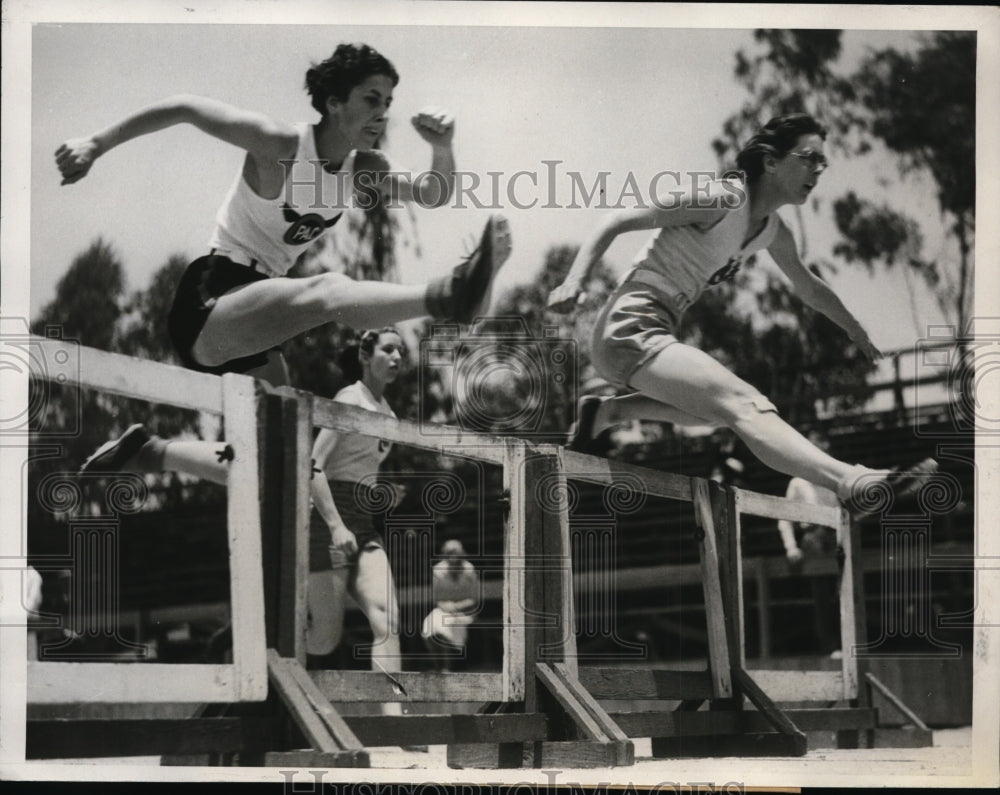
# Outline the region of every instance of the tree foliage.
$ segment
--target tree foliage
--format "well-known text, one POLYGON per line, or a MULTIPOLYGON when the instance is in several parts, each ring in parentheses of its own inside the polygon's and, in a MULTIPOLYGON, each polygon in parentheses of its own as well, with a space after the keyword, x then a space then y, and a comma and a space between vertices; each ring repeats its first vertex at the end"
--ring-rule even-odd
MULTIPOLYGON (((853 71, 840 65, 842 31, 832 30, 759 30, 753 35, 761 49, 753 56, 737 52, 734 74, 748 91, 744 105, 724 122, 722 135, 712 143, 722 167, 730 167, 740 147, 758 126, 774 115, 805 110, 820 119, 829 129, 828 146, 851 158, 895 156, 902 177, 925 173, 934 181, 941 210, 950 221, 948 229, 958 249, 953 260, 925 261, 921 256, 922 233, 918 224, 899 207, 881 205, 852 193, 834 202, 833 210, 842 239, 832 253, 868 269, 902 267, 908 280, 915 273, 934 294, 946 316, 965 329, 972 301, 973 266, 971 256, 974 229, 976 40, 973 32, 939 32, 923 36, 912 53, 888 47, 869 52, 853 71)), ((911 303, 916 304, 911 284, 911 303)))
MULTIPOLYGON (((155 274, 148 288, 128 294, 122 262, 110 244, 98 238, 74 260, 57 284, 54 298, 43 307, 31 324, 32 332, 44 336, 54 328, 64 339, 89 347, 177 365, 166 331, 166 318, 178 279, 187 262, 174 256, 155 274)), ((165 437, 196 436, 202 433, 198 413, 161 404, 152 404, 87 389, 33 379, 29 387, 32 404, 38 407, 32 422, 32 445, 42 449, 50 442, 57 443, 56 455, 35 460, 29 465, 29 526, 41 527, 52 522, 51 512, 39 505, 37 487, 47 475, 62 472, 70 476, 97 447, 135 423, 142 422, 153 432, 165 437)), ((152 492, 147 508, 218 502, 220 494, 184 483, 175 475, 151 476, 152 492)))

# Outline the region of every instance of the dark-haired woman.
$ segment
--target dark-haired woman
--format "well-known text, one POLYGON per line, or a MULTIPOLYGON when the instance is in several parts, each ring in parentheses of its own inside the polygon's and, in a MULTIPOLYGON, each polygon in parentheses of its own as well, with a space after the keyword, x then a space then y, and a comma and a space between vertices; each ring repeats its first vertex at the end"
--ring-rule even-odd
MULTIPOLYGON (((323 472, 312 479, 313 510, 310 534, 310 571, 308 594, 307 652, 311 655, 327 655, 338 645, 342 633, 346 594, 350 593, 368 619, 373 634, 372 669, 391 672, 400 670, 399 610, 393 577, 382 538, 372 521, 375 501, 367 496, 392 445, 377 437, 341 433, 324 427, 317 436, 312 450, 316 468, 323 472)), ((384 395, 386 387, 397 379, 406 351, 399 333, 391 328, 363 333, 358 348, 345 353, 354 356, 353 366, 342 360, 342 371, 358 379, 338 392, 333 400, 396 418, 384 395)), ((384 713, 399 713, 399 704, 384 704, 384 713)))
POLYGON ((564 282, 550 293, 549 305, 554 311, 568 312, 584 296, 586 275, 620 233, 646 229, 656 230, 632 268, 600 312, 593 331, 592 356, 596 370, 613 385, 634 393, 609 399, 591 398, 582 400, 573 445, 584 446, 589 438, 619 423, 635 418, 691 425, 712 425, 731 428, 766 465, 832 490, 857 515, 864 513, 860 490, 882 480, 897 495, 912 489, 938 466, 930 458, 905 471, 880 471, 839 461, 818 448, 780 418, 774 405, 761 393, 700 350, 676 340, 675 331, 683 313, 706 288, 733 277, 749 255, 766 248, 804 302, 839 325, 859 349, 873 360, 881 356, 866 332, 826 283, 812 274, 800 261, 792 234, 776 213, 781 206, 804 204, 828 164, 824 152, 825 129, 808 114, 793 114, 772 119, 745 146, 736 160, 744 178, 723 179, 645 209, 623 210, 609 215, 582 246, 564 282))
MULTIPOLYGON (((406 285, 356 281, 336 272, 295 279, 284 276, 301 253, 337 222, 351 200, 372 201, 379 195, 435 207, 446 204, 454 185, 453 119, 435 108, 415 115, 412 126, 432 147, 431 169, 416 180, 390 169, 385 157, 371 150, 384 131, 398 76, 391 63, 368 45, 341 44, 331 57, 307 71, 306 88, 321 119, 316 123, 287 124, 210 99, 193 96, 178 96, 156 103, 91 136, 65 142, 55 154, 65 185, 83 179, 99 156, 133 138, 184 123, 247 151, 241 168, 218 213, 207 255, 193 261, 180 281, 168 320, 169 334, 182 362, 189 368, 213 373, 236 372, 251 374, 276 386, 288 383, 288 371, 278 345, 303 332, 333 321, 360 329, 427 315, 469 323, 488 308, 493 278, 511 251, 507 221, 496 215, 488 221, 478 248, 446 276, 425 284, 406 285)), ((98 450, 83 466, 83 471, 116 471, 130 467, 150 439, 140 424, 98 450)), ((141 459, 141 472, 172 468, 218 479, 225 472, 193 448, 174 448, 173 460, 164 465, 163 448, 154 445, 141 459)))

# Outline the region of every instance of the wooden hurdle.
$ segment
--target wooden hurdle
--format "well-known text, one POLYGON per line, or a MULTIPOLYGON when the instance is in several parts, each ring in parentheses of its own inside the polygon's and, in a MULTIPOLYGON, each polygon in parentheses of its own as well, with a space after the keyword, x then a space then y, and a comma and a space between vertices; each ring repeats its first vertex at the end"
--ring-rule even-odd
POLYGON ((234 663, 230 666, 70 663, 31 663, 28 676, 28 703, 137 702, 152 705, 141 718, 29 718, 27 740, 30 757, 106 755, 188 755, 200 761, 228 759, 244 765, 367 767, 372 745, 447 744, 449 764, 458 767, 608 767, 634 764, 634 737, 652 737, 655 756, 800 755, 806 753, 806 729, 840 716, 827 709, 794 713, 778 708, 776 701, 849 700, 854 711, 844 730, 870 731, 874 717, 859 692, 855 657, 846 653, 840 671, 796 674, 746 670, 744 653, 740 513, 834 525, 846 557, 840 597, 852 620, 841 622, 845 652, 863 635, 862 618, 850 612, 862 592, 855 531, 843 513, 583 455, 552 446, 449 429, 428 436, 419 426, 287 388, 265 392, 243 376, 214 377, 81 347, 81 385, 131 397, 223 414, 227 440, 236 450, 229 485, 229 527, 233 599, 234 663), (503 659, 498 673, 306 671, 305 621, 312 436, 315 426, 370 436, 501 467, 503 475, 503 659), (609 486, 626 477, 650 495, 694 504, 709 641, 705 671, 579 666, 574 630, 570 519, 566 502, 542 500, 534 490, 540 482, 558 486, 572 478, 609 486), (395 702, 484 703, 477 714, 342 716, 332 704, 395 702), (677 709, 635 713, 606 711, 601 702, 622 698, 681 702, 677 709), (156 716, 156 703, 210 704, 183 718, 156 716))
POLYGON ((564 466, 574 479, 607 485, 614 484, 618 478, 639 479, 649 496, 692 502, 695 510, 696 532, 692 541, 698 544, 706 616, 708 657, 705 671, 675 670, 665 668, 579 667, 579 681, 597 701, 629 700, 659 702, 655 708, 637 712, 610 712, 609 717, 629 737, 651 737, 653 756, 672 757, 736 755, 751 756, 773 755, 796 756, 807 753, 806 735, 775 703, 745 668, 744 656, 738 522, 735 491, 701 478, 689 478, 563 451, 564 466), (667 710, 663 702, 679 702, 675 708, 667 710), (756 709, 744 709, 744 700, 756 709))
MULTIPOLYGON (((218 377, 123 356, 111 354, 80 346, 80 386, 129 397, 221 415, 231 444, 240 452, 230 464, 228 495, 228 534, 231 572, 231 595, 234 644, 233 664, 181 666, 165 664, 30 662, 28 668, 28 701, 34 703, 69 703, 100 700, 105 703, 140 702, 222 702, 264 699, 267 693, 266 656, 259 642, 264 629, 260 539, 259 490, 257 452, 254 416, 256 401, 254 380, 237 374, 218 377)), ((32 341, 42 351, 39 360, 51 361, 67 343, 33 336, 32 341)), ((116 516, 101 517, 113 523, 116 516)), ((44 372, 33 375, 44 379, 44 372)))
POLYGON ((107 755, 182 755, 202 761, 226 755, 242 764, 368 766, 367 745, 487 741, 509 752, 528 743, 538 750, 528 763, 632 764, 632 744, 582 692, 565 664, 573 666, 571 577, 566 519, 541 513, 536 502, 526 498, 525 484, 556 466, 554 456, 532 456, 526 443, 460 432, 429 438, 419 427, 287 389, 266 393, 245 376, 216 377, 81 347, 80 386, 130 397, 223 414, 227 441, 237 450, 229 482, 229 516, 233 594, 234 664, 227 666, 79 663, 32 663, 28 669, 28 705, 46 705, 45 717, 28 719, 27 745, 30 758, 107 755), (474 458, 503 468, 506 498, 504 576, 504 656, 501 672, 459 674, 339 672, 306 672, 304 640, 311 439, 314 424, 474 458), (385 716, 345 720, 332 708, 331 701, 489 701, 503 706, 493 715, 385 716), (141 718, 53 717, 52 706, 94 703, 144 705, 141 718), (189 718, 158 717, 156 706, 215 703, 192 711, 189 718))

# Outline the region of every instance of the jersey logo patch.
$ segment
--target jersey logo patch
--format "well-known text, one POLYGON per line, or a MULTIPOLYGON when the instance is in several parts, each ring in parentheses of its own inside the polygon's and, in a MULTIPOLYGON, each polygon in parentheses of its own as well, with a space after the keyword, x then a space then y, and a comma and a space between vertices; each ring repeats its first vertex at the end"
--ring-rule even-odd
POLYGON ((714 273, 708 280, 708 285, 716 285, 723 281, 727 281, 733 279, 742 266, 742 257, 736 256, 730 258, 727 264, 714 273))
POLYGON ((284 242, 289 245, 301 245, 312 242, 326 230, 334 225, 340 219, 340 214, 328 220, 316 213, 310 213, 303 215, 299 214, 287 204, 283 204, 282 211, 285 221, 291 224, 283 236, 284 242))

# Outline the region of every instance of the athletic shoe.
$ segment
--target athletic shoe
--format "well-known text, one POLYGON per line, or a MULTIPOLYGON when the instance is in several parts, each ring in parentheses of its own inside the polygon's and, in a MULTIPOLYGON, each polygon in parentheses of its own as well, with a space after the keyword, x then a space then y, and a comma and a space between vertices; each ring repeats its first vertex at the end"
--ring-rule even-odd
POLYGON ((134 457, 146 443, 150 441, 150 437, 142 424, 133 424, 118 439, 110 441, 104 444, 87 459, 80 468, 80 474, 121 472, 130 459, 134 457))
POLYGON ((428 310, 435 318, 467 324, 484 315, 489 308, 494 278, 501 266, 505 263, 511 252, 511 237, 508 223, 502 215, 493 215, 487 222, 478 247, 453 269, 451 274, 430 284, 427 299, 428 310))
POLYGON ((567 434, 566 448, 573 451, 596 456, 606 456, 611 447, 611 428, 606 428, 594 437, 594 426, 599 408, 609 398, 595 395, 588 395, 581 398, 578 403, 576 420, 567 434))
POLYGON ((850 486, 849 495, 843 502, 852 517, 856 521, 883 511, 898 499, 916 492, 927 479, 937 471, 938 463, 932 458, 928 458, 906 469, 895 469, 889 472, 885 478, 879 479, 869 476, 864 476, 850 486), (881 483, 888 487, 889 493, 885 493, 881 483))
POLYGON ((587 395, 580 398, 577 405, 576 419, 568 431, 565 444, 566 448, 578 452, 586 452, 592 440, 593 428, 597 412, 603 400, 601 396, 587 395))

